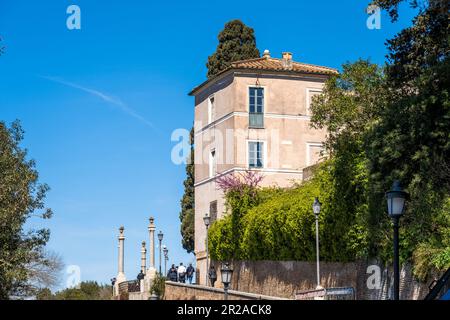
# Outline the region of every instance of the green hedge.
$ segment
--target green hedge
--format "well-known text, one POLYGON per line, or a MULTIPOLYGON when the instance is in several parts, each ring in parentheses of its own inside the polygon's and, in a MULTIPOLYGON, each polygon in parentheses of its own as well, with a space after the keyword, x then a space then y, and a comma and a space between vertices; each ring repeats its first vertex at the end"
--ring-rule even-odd
POLYGON ((209 230, 209 245, 211 257, 216 260, 301 260, 306 261, 315 259, 315 218, 311 208, 315 197, 319 197, 323 204, 319 219, 319 232, 321 240, 321 259, 329 261, 348 261, 353 259, 357 256, 360 249, 359 243, 364 243, 364 237, 357 231, 362 227, 355 224, 354 212, 348 212, 344 214, 335 211, 335 201, 331 201, 335 194, 332 173, 334 166, 327 162, 319 167, 313 179, 300 185, 296 185, 289 189, 273 188, 259 189, 253 201, 249 201, 250 194, 227 194, 226 199, 228 212, 224 218, 215 222, 209 230))
MULTIPOLYGON (((389 264, 392 258, 392 227, 386 216, 383 223, 372 223, 368 202, 369 192, 367 174, 360 158, 354 157, 345 159, 329 160, 318 167, 312 180, 303 183, 287 189, 275 188, 265 188, 256 190, 246 190, 241 193, 231 192, 226 195, 226 214, 224 218, 213 223, 209 230, 209 248, 212 259, 220 261, 231 260, 291 260, 314 261, 316 257, 315 246, 315 219, 312 209, 313 200, 317 195, 322 203, 322 209, 319 217, 320 257, 322 261, 348 262, 359 258, 376 257, 389 264), (368 251, 370 247, 378 248, 375 255, 368 251), (377 238, 370 235, 378 233, 377 238)), ((413 262, 414 274, 423 281, 432 270, 446 270, 450 265, 450 197, 444 202, 444 206, 433 207, 437 197, 429 190, 423 190, 430 195, 428 201, 422 203, 424 215, 422 222, 412 220, 415 217, 407 212, 401 222, 400 238, 401 260, 413 262), (423 230, 429 229, 423 222, 430 219, 432 225, 430 233, 423 230), (434 218, 424 218, 430 216, 434 218)), ((418 204, 411 200, 411 210, 418 210, 418 204)))

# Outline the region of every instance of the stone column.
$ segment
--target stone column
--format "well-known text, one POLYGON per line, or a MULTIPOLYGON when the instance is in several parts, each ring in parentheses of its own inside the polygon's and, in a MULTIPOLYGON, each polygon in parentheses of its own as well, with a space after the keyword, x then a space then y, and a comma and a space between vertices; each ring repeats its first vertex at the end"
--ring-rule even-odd
POLYGON ((141 253, 141 273, 145 275, 144 276, 140 281, 140 289, 141 293, 144 293, 145 291, 145 283, 146 265, 146 254, 147 250, 146 249, 146 245, 145 241, 142 242, 141 253))
POLYGON ((115 286, 115 290, 117 296, 119 293, 119 284, 126 281, 126 277, 124 271, 124 242, 125 238, 124 233, 124 228, 122 225, 119 229, 119 236, 118 238, 119 242, 118 269, 118 273, 116 279, 115 286))
POLYGON ((119 274, 124 273, 124 239, 125 241, 124 232, 124 228, 122 225, 119 229, 119 238, 118 236, 119 242, 119 259, 118 270, 119 274))
POLYGON ((141 271, 145 276, 146 270, 146 251, 147 253, 146 246, 146 242, 144 241, 142 242, 141 253, 141 271))
POLYGON ((150 257, 150 266, 148 266, 152 269, 155 269, 155 231, 154 218, 150 216, 149 221, 150 222, 148 227, 150 240, 150 253, 149 251, 150 257))
POLYGON ((154 218, 150 216, 149 222, 150 222, 148 227, 150 242, 149 254, 150 258, 149 262, 149 266, 146 272, 145 277, 145 284, 144 282, 145 288, 144 293, 148 295, 152 284, 156 276, 155 259, 155 231, 154 218))

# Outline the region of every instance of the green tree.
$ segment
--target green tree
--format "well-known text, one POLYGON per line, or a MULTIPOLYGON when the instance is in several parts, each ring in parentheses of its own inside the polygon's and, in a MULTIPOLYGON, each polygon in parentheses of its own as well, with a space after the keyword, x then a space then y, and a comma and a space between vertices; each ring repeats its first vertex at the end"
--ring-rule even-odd
MULTIPOLYGON (((371 129, 371 133, 367 140, 372 186, 372 217, 374 225, 383 222, 386 218, 382 210, 376 208, 383 200, 383 192, 388 189, 393 179, 399 179, 410 194, 410 200, 402 223, 403 227, 401 250, 404 259, 425 257, 424 252, 437 254, 447 258, 446 263, 440 265, 450 266, 448 239, 448 220, 444 217, 450 213, 446 204, 450 194, 450 111, 449 90, 450 86, 449 71, 448 16, 448 1, 435 0, 421 6, 418 15, 414 18, 412 26, 403 30, 387 42, 389 52, 386 72, 387 104, 381 109, 379 120, 371 129)), ((385 9, 393 11, 393 16, 396 17, 396 7, 400 1, 384 1, 375 1, 385 9)), ((429 266, 439 259, 428 256, 429 266)))
POLYGON ((47 219, 52 216, 52 211, 44 206, 44 200, 49 187, 38 182, 38 173, 35 168, 35 161, 27 159, 27 151, 20 146, 24 133, 18 121, 15 121, 9 129, 4 122, 0 122, 0 284, 0 299, 8 299, 12 297, 22 297, 36 294, 36 287, 30 282, 32 274, 28 266, 33 263, 41 262, 45 263, 45 253, 43 249, 49 238, 49 229, 38 229, 24 230, 25 223, 32 217, 47 219))
POLYGON ((389 63, 386 70, 389 92, 388 103, 381 114, 380 121, 373 130, 372 143, 374 170, 385 176, 389 176, 387 180, 392 180, 391 174, 406 181, 418 180, 426 182, 432 182, 433 189, 450 192, 449 170, 450 166, 450 144, 449 71, 448 19, 447 2, 437 1, 430 1, 433 5, 421 11, 419 15, 415 18, 412 26, 401 31, 398 35, 388 42, 389 56, 389 63))
POLYGON ((214 54, 208 57, 208 61, 206 65, 208 69, 207 76, 209 79, 221 71, 229 67, 232 62, 247 59, 258 58, 260 55, 259 51, 256 46, 256 41, 253 29, 247 26, 240 20, 232 20, 225 24, 224 29, 220 32, 218 37, 219 43, 214 54))
POLYGON ((192 128, 190 132, 190 145, 191 147, 189 157, 186 164, 186 178, 184 181, 184 192, 183 196, 181 200, 181 209, 180 216, 181 225, 182 245, 185 250, 189 253, 194 252, 194 217, 195 211, 194 176, 195 165, 194 164, 194 128, 192 128))
MULTIPOLYGON (((319 166, 312 181, 274 194, 252 208, 246 208, 245 198, 235 201, 241 214, 239 234, 243 234, 242 240, 236 238, 231 215, 212 225, 209 236, 211 256, 216 259, 228 259, 237 252, 240 259, 313 260, 314 243, 311 210, 312 197, 318 195, 323 202, 320 220, 321 256, 327 261, 345 261, 363 257, 376 257, 387 263, 392 259, 392 231, 391 222, 386 213, 385 191, 389 189, 394 179, 400 179, 411 196, 401 223, 401 261, 413 261, 415 274, 423 281, 432 270, 446 270, 450 265, 450 125, 448 39, 448 11, 446 1, 431 1, 428 7, 421 6, 412 26, 402 31, 388 42, 389 53, 387 66, 383 69, 364 60, 344 65, 342 73, 332 77, 325 84, 323 94, 313 98, 311 125, 316 128, 327 128, 326 148, 332 159, 319 166)), ((396 20, 398 1, 378 1, 396 20)))
MULTIPOLYGON (((326 141, 326 149, 332 157, 332 165, 330 170, 333 186, 328 193, 327 199, 337 216, 330 214, 326 219, 333 219, 337 222, 343 222, 344 226, 338 223, 345 229, 345 224, 353 220, 351 234, 357 235, 361 244, 353 242, 352 246, 359 247, 358 256, 366 256, 372 254, 376 254, 370 245, 366 246, 373 221, 370 221, 368 204, 370 191, 368 159, 365 144, 369 130, 377 121, 381 109, 385 103, 384 75, 380 67, 365 60, 360 60, 356 62, 344 64, 342 73, 332 77, 325 84, 322 95, 314 97, 311 107, 312 113, 311 126, 315 128, 326 128, 328 133, 326 141), (344 219, 350 216, 354 219, 344 219)), ((375 240, 372 244, 378 244, 375 240)))
MULTIPOLYGON (((68 288, 55 293, 51 299, 56 300, 107 300, 111 299, 112 295, 112 287, 109 285, 98 284, 96 281, 84 281, 80 283, 79 288, 68 288)), ((46 299, 47 297, 45 294, 44 296, 46 299)))
POLYGON ((48 288, 42 288, 37 292, 36 297, 37 300, 53 300, 54 297, 50 289, 48 288))

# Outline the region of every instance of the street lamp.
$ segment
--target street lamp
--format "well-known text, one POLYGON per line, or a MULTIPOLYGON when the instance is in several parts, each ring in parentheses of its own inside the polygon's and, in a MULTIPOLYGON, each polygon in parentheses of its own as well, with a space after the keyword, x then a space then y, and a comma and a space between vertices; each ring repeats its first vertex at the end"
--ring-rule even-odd
POLYGON ((208 238, 208 230, 210 223, 210 217, 208 213, 207 212, 203 218, 204 223, 206 227, 206 270, 205 272, 206 280, 205 284, 208 285, 208 279, 209 261, 209 257, 208 238))
POLYGON ((162 271, 161 272, 162 259, 161 252, 162 248, 161 248, 163 237, 163 235, 162 231, 160 231, 157 236, 158 236, 159 244, 159 270, 160 276, 162 271))
POLYGON ((405 202, 408 195, 401 187, 399 181, 395 180, 390 191, 386 192, 387 203, 388 209, 388 215, 392 218, 393 222, 394 234, 394 300, 399 300, 399 235, 399 218, 403 215, 405 202))
POLYGON ((115 288, 116 279, 115 277, 110 279, 112 287, 112 291, 114 297, 115 294, 115 290, 114 288, 115 288))
POLYGON ((316 236, 316 256, 317 282, 317 289, 321 288, 320 285, 320 276, 319 255, 319 232, 318 221, 319 215, 321 208, 321 203, 320 203, 318 198, 316 196, 315 199, 312 208, 313 206, 313 211, 315 216, 316 236))
POLYGON ((229 263, 225 263, 222 265, 221 272, 221 279, 224 286, 224 300, 227 300, 228 298, 228 290, 231 283, 232 276, 233 270, 234 269, 230 268, 229 263))
POLYGON ((166 246, 164 246, 163 250, 165 261, 164 265, 165 275, 167 275, 167 268, 168 254, 168 250, 166 246))

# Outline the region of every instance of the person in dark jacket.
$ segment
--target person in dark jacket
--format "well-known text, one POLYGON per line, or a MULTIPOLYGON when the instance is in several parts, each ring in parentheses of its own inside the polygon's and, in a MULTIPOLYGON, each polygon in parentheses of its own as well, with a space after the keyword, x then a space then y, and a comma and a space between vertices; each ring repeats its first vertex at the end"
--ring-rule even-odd
POLYGON ((172 266, 169 270, 167 276, 170 281, 177 282, 178 280, 178 274, 177 269, 176 269, 174 264, 172 264, 172 266))
POLYGON ((214 266, 211 266, 208 275, 209 273, 209 277, 210 281, 212 287, 214 287, 214 284, 217 279, 217 276, 214 266))
POLYGON ((192 265, 193 264, 189 264, 189 265, 186 271, 186 275, 190 285, 191 283, 192 285, 193 276, 195 271, 192 265))

